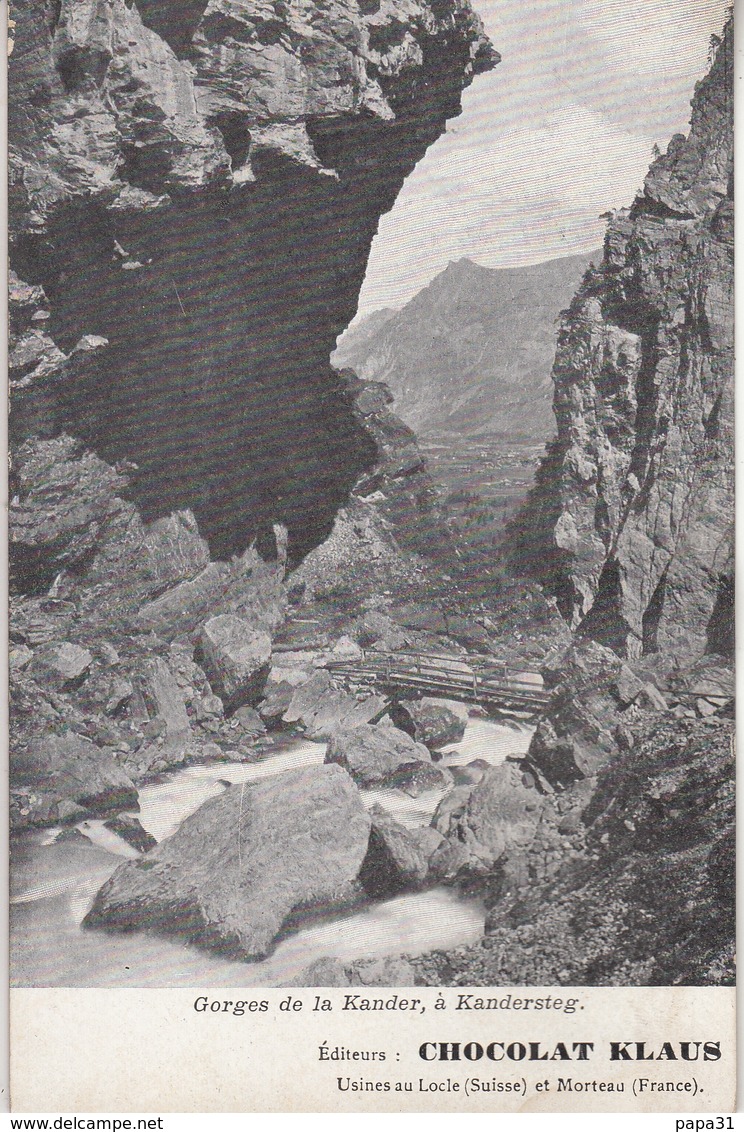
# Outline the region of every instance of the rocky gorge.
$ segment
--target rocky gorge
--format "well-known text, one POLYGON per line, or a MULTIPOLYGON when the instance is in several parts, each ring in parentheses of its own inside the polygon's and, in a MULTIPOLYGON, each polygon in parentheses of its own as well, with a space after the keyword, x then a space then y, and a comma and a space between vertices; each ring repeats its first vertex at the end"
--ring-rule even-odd
POLYGON ((464 949, 418 954, 400 945, 382 963, 321 961, 301 976, 307 984, 729 982, 732 973, 731 592, 732 423, 730 31, 696 93, 691 130, 654 163, 640 199, 610 223, 602 265, 589 271, 562 324, 554 373, 557 436, 513 536, 513 581, 483 607, 455 597, 456 549, 412 431, 395 416, 387 387, 328 364, 336 337, 352 318, 375 226, 418 159, 458 111, 461 89, 499 59, 463 0, 318 4, 204 0, 170 16, 166 5, 120 0, 18 4, 11 68, 11 475, 10 542, 11 818, 17 837, 80 838, 100 818, 130 850, 84 908, 85 928, 169 934, 242 963, 264 957, 301 924, 391 896, 445 886, 486 907, 485 936, 464 949), (475 717, 438 700, 408 701, 334 675, 333 662, 408 649, 445 650, 466 662, 474 647, 539 670, 550 701, 534 729, 491 759, 447 757, 475 717), (255 778, 232 774, 174 829, 155 837, 135 817, 145 791, 186 767, 269 767, 273 744, 292 733, 316 743, 310 764, 255 778), (401 798, 421 803, 416 821, 401 820, 401 798))
MULTIPOLYGON (((389 412, 390 396, 383 387, 331 369, 328 360, 335 338, 351 316, 378 216, 391 205, 404 176, 458 108, 461 88, 496 58, 467 4, 413 7, 405 25, 390 6, 332 5, 310 17, 301 4, 265 12, 252 4, 208 3, 170 17, 164 6, 95 0, 85 4, 19 4, 12 54, 10 356, 12 403, 11 562, 13 673, 18 685, 13 731, 21 748, 56 727, 109 749, 121 746, 120 721, 159 722, 143 744, 166 747, 160 765, 179 758, 194 715, 214 718, 191 697, 193 678, 214 705, 204 672, 208 669, 230 710, 240 705, 216 671, 203 626, 213 618, 238 617, 251 627, 261 677, 287 604, 286 571, 304 559, 305 579, 294 587, 314 589, 308 552, 323 543, 330 573, 336 542, 352 568, 353 545, 387 577, 399 562, 399 542, 416 550, 442 532, 414 435, 389 412), (205 668, 192 668, 196 641, 205 668)), ((144 755, 128 766, 135 777, 152 769, 144 755)))

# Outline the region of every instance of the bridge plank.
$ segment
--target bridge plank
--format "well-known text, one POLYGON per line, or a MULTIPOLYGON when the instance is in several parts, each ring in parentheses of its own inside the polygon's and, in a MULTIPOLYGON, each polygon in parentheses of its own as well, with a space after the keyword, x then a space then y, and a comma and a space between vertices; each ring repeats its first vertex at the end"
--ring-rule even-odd
POLYGON ((367 683, 385 690, 433 695, 478 704, 495 712, 518 713, 521 717, 537 715, 549 702, 549 694, 534 680, 524 679, 525 671, 487 657, 455 657, 434 653, 397 652, 388 654, 367 654, 359 661, 329 661, 325 666, 338 676, 353 681, 367 683))

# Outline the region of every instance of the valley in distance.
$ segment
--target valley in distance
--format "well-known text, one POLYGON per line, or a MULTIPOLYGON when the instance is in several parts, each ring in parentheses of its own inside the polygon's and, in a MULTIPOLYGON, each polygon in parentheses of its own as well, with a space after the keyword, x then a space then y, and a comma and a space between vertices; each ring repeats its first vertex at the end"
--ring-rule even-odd
POLYGON ((533 484, 534 471, 555 428, 551 374, 559 315, 569 304, 590 264, 601 263, 601 248, 586 254, 569 256, 518 268, 487 268, 465 258, 453 262, 400 309, 382 308, 360 319, 342 335, 331 360, 336 367, 353 369, 363 380, 384 382, 394 395, 394 411, 414 432, 445 506, 450 528, 461 551, 483 561, 483 569, 493 562, 493 552, 504 544, 506 527, 533 484))

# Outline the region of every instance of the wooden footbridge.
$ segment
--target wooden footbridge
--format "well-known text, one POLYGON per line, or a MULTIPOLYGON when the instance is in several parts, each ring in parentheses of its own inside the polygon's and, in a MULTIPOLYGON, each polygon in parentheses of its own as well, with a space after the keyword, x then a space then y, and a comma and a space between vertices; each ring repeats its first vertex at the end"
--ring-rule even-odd
POLYGON ((398 698, 402 695, 411 698, 423 695, 453 699, 479 705, 489 712, 533 716, 541 713, 550 698, 543 688, 540 675, 512 667, 490 657, 469 655, 462 657, 433 653, 403 652, 380 653, 368 651, 360 659, 327 661, 324 667, 348 683, 373 687, 398 698))

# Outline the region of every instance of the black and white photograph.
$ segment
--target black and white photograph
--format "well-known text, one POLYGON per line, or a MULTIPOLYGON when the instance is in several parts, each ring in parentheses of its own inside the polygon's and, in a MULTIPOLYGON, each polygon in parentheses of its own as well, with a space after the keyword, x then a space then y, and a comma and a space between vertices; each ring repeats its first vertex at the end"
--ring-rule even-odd
POLYGON ((732 987, 734 983, 734 651, 733 8, 715 0, 71 0, 15 0, 10 6, 8 83, 9 381, 10 976, 12 988, 180 989, 251 988, 469 988, 474 1000, 490 988, 732 987))

